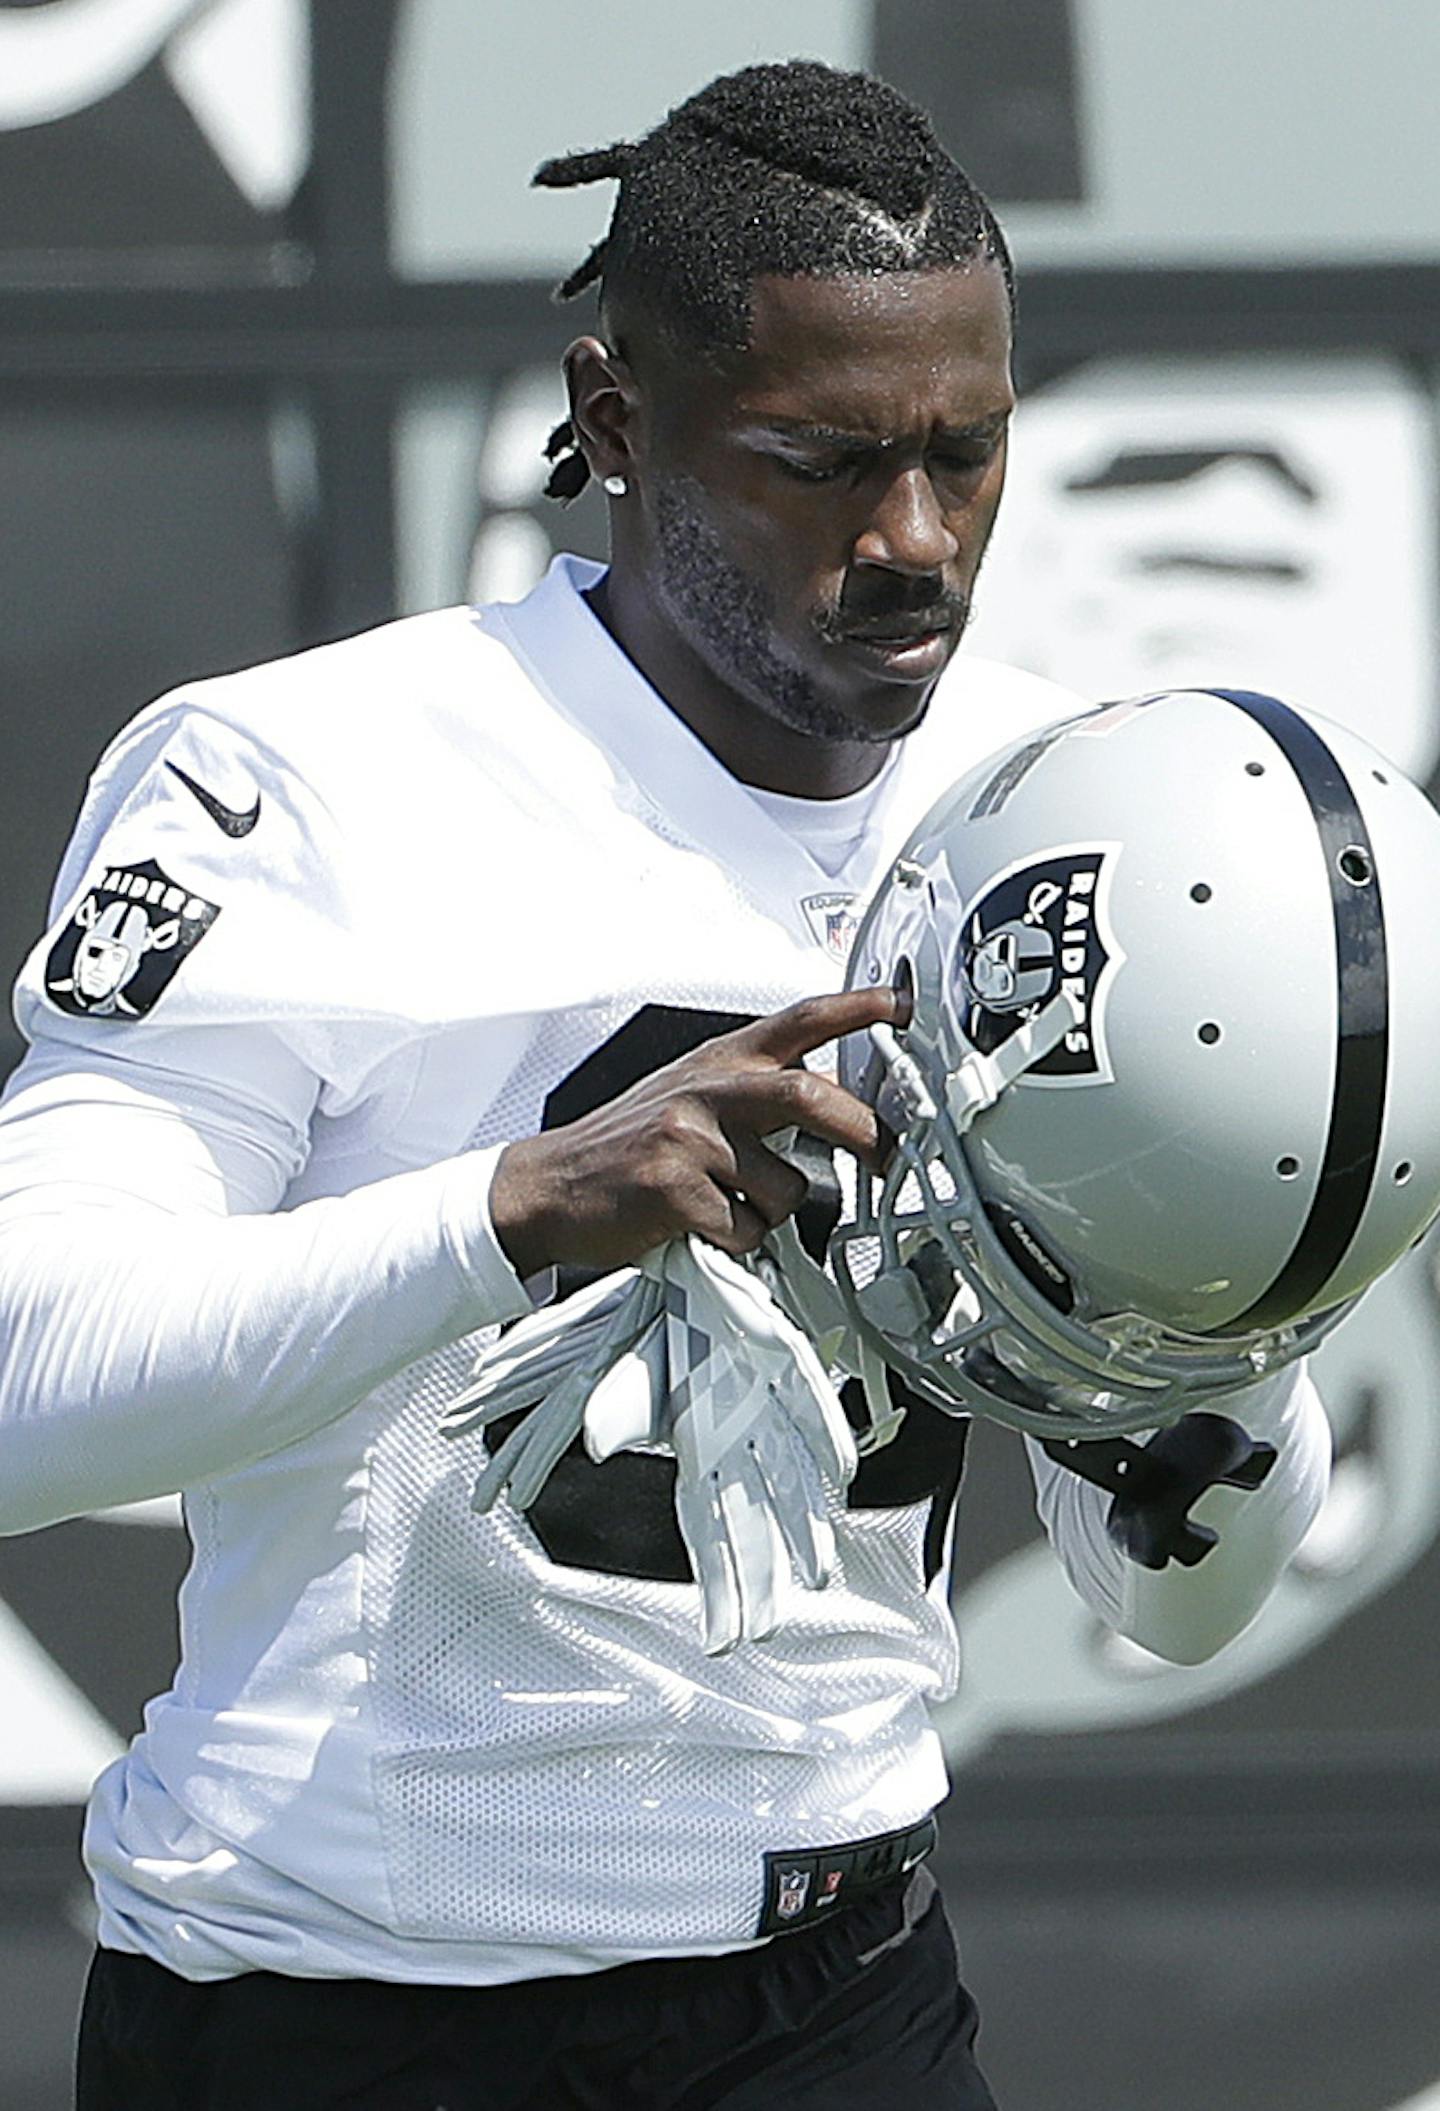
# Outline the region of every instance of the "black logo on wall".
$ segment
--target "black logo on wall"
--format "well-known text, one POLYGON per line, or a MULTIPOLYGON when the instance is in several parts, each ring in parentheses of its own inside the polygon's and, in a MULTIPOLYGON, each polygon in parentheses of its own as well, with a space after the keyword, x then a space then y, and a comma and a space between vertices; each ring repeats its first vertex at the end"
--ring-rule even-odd
POLYGON ((153 859, 133 865, 108 868, 84 896, 48 953, 45 981, 46 993, 58 1009, 76 1016, 133 1019, 150 1012, 184 960, 219 916, 220 908, 172 880, 153 859))
POLYGON ((961 1015, 966 1036, 983 1053, 990 1054, 1062 988, 1079 1000, 1083 1014, 1061 1043, 1026 1073, 1026 1080, 1087 1083, 1110 1077, 1103 1032, 1104 1000, 1110 977, 1121 956, 1105 928, 1105 899, 1111 853, 1103 847, 1051 852, 1002 874, 967 910, 959 953, 961 1015))
POLYGON ((872 0, 871 68, 915 100, 930 113, 941 139, 990 198, 1007 203, 1066 204, 1083 202, 1089 192, 1076 0, 966 0, 962 10, 954 0, 872 0))

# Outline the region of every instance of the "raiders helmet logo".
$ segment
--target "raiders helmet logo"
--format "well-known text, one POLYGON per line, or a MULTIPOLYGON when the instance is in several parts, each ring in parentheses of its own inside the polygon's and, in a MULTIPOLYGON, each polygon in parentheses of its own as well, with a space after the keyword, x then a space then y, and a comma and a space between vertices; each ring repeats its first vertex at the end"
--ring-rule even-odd
POLYGON ((1105 901, 1114 846, 1098 845, 1058 849, 1004 872, 970 905, 962 922, 957 993, 965 1035, 982 1053, 990 1054, 1059 990, 1069 991, 1080 1003, 1083 1013, 1059 1045, 1027 1072, 1022 1083, 1087 1084, 1111 1077, 1105 1049, 1103 999, 1121 956, 1106 923, 1105 901))
POLYGON ((152 859, 133 865, 108 868, 86 892, 48 953, 45 976, 46 993, 58 1009, 76 1016, 133 1019, 149 1013, 174 976, 182 960, 198 944, 220 913, 219 907, 171 880, 152 859))

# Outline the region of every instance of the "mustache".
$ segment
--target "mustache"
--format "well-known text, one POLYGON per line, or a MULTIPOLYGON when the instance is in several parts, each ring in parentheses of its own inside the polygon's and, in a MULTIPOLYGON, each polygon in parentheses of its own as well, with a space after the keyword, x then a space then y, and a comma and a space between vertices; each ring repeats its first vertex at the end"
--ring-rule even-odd
POLYGON ((843 603, 817 611, 813 621, 818 635, 827 643, 914 638, 937 632, 962 632, 970 615, 969 597, 958 592, 936 594, 931 587, 922 601, 913 596, 896 597, 882 604, 848 608, 843 603))

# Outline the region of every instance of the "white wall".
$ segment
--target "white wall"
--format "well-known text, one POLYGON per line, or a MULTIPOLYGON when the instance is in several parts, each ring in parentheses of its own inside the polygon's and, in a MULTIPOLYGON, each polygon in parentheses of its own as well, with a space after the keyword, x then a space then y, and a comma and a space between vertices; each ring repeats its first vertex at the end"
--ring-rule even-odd
MULTIPOLYGON (((1001 213, 1022 263, 1209 262, 1433 257, 1440 253, 1440 167, 1434 104, 1440 73, 1440 0, 1074 0, 1088 199, 1065 207, 1010 207, 1001 213)), ((562 272, 578 259, 606 224, 609 190, 534 194, 527 179, 544 157, 643 132, 714 74, 763 58, 811 55, 863 67, 872 45, 870 0, 669 0, 522 0, 408 0, 392 86, 395 259, 414 277, 562 272)), ((955 35, 965 36, 966 0, 954 0, 955 35)))

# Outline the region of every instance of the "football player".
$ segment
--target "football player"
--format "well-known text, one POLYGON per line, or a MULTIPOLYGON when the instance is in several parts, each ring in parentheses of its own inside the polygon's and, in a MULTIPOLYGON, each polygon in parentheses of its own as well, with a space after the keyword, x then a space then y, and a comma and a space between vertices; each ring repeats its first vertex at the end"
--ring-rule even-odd
MULTIPOLYGON (((0 1528, 11 1532, 181 1488, 194 1556, 181 1596, 182 1662, 129 1752, 96 1783, 85 1840, 100 1916, 78 2066, 84 2111, 166 2105, 261 2107, 871 2106, 920 2088, 935 2107, 990 2107, 949 1931, 924 1861, 947 1780, 926 1708, 957 1676, 944 1574, 966 1424, 911 1399, 898 1434, 833 1495, 836 1572, 767 1640, 706 1652, 668 1457, 644 1447, 596 1463, 572 1445, 528 1509, 470 1504, 494 1429, 445 1442, 437 1425, 488 1332, 687 1233, 741 1256, 804 1204, 806 1179, 763 1139, 796 1128, 878 1169, 884 1152, 873 1108, 807 1061, 838 1037, 901 1017, 890 987, 843 989, 854 912, 938 790, 998 745, 1078 708, 1063 690, 956 654, 1004 478, 1013 314, 1011 264, 994 217, 917 110, 875 79, 796 61, 718 79, 641 140, 546 165, 540 183, 619 182, 611 230, 565 290, 600 284, 599 326, 565 354, 571 416, 551 444, 557 497, 598 477, 610 499, 610 567, 561 558, 521 604, 436 612, 162 698, 118 736, 94 774, 17 1007, 31 1044, 0 1118, 0 1528)), ((1321 1500, 1325 1422, 1303 1375, 1261 1385, 1245 1420, 1277 1448, 1266 1560, 1277 1574, 1321 1500)), ((1103 1492, 1075 1481, 1044 1512, 1080 1585, 1112 1619, 1121 1600, 1103 1492)))

